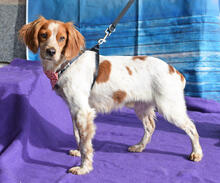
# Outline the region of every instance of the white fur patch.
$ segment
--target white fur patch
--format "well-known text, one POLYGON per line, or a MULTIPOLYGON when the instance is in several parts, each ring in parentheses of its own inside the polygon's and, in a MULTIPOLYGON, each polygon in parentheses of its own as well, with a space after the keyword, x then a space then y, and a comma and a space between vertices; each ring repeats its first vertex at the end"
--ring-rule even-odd
POLYGON ((49 39, 48 40, 48 47, 53 47, 58 51, 59 51, 59 47, 56 37, 58 32, 59 24, 55 23, 53 23, 53 22, 49 24, 48 28, 51 32, 52 33, 49 39))

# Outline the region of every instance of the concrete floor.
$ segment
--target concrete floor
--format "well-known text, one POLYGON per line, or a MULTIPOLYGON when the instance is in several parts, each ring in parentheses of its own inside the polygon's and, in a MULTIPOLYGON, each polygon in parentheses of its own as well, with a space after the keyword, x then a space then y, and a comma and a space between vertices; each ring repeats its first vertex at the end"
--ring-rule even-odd
POLYGON ((0 68, 8 65, 10 63, 1 63, 0 61, 0 68))

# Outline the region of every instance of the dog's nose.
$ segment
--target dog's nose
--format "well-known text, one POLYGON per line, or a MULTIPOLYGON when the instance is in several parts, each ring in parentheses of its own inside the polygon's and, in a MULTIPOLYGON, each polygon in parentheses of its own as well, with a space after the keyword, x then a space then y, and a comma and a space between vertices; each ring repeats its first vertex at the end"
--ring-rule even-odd
POLYGON ((48 55, 52 57, 56 52, 57 51, 53 48, 50 48, 46 49, 47 56, 48 55))

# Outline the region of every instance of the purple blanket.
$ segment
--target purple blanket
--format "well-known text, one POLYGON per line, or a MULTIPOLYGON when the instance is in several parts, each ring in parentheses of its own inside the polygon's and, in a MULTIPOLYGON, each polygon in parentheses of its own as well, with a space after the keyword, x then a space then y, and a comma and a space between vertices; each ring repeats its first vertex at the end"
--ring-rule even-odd
POLYGON ((0 69, 0 183, 7 183, 104 183, 134 183, 220 183, 220 103, 203 99, 186 97, 190 116, 194 121, 201 137, 201 143, 204 153, 204 157, 202 161, 197 163, 186 160, 191 151, 191 146, 189 138, 180 130, 166 122, 160 115, 157 115, 156 130, 152 138, 151 142, 143 153, 131 153, 127 152, 128 146, 137 143, 140 139, 143 133, 142 124, 136 117, 132 109, 123 109, 119 112, 114 112, 108 115, 99 115, 95 121, 97 128, 96 134, 93 142, 95 150, 94 163, 94 169, 89 175, 79 176, 67 173, 67 169, 80 163, 80 158, 76 157, 72 157, 68 155, 68 150, 76 147, 71 120, 70 114, 66 105, 62 100, 51 88, 49 81, 44 75, 40 66, 39 62, 28 62, 24 60, 15 59, 10 66, 0 69))

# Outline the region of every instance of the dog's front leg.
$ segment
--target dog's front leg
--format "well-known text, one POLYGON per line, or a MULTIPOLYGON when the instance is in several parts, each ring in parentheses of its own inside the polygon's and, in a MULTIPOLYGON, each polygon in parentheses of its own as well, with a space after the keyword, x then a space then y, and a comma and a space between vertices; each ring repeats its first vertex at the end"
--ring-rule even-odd
POLYGON ((81 165, 79 166, 70 168, 69 171, 70 172, 74 174, 80 174, 78 175, 89 173, 93 168, 92 161, 93 163, 93 154, 92 139, 95 133, 95 126, 93 122, 93 121, 95 117, 95 112, 93 109, 89 108, 86 109, 80 108, 77 113, 76 116, 76 126, 78 130, 80 138, 79 147, 79 148, 81 155, 81 165))
POLYGON ((69 152, 70 155, 72 156, 76 156, 80 157, 81 155, 79 149, 80 138, 78 128, 77 130, 76 121, 76 115, 72 115, 72 119, 73 127, 74 130, 73 130, 75 138, 77 145, 77 147, 78 149, 74 149, 73 151, 72 148, 69 152))

